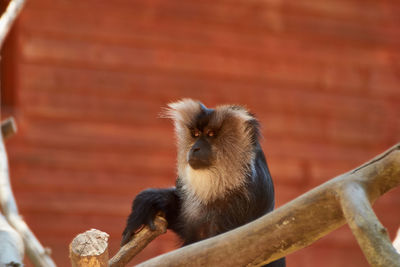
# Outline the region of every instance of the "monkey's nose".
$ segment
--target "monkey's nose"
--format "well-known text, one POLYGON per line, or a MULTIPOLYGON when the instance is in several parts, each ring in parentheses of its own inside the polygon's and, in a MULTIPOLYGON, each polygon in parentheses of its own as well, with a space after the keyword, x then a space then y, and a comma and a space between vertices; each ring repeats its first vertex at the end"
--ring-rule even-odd
POLYGON ((209 152, 208 154, 206 149, 196 148, 192 148, 188 155, 188 162, 190 166, 194 169, 204 168, 209 166, 211 163, 211 156, 209 152))
POLYGON ((203 160, 208 156, 205 154, 205 150, 203 150, 200 148, 192 148, 190 152, 189 153, 189 159, 196 160, 203 160))

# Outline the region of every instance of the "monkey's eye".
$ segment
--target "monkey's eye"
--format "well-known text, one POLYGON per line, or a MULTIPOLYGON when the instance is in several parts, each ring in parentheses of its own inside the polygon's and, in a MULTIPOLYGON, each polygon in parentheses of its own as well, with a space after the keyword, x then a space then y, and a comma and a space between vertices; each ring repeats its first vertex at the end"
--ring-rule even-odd
POLYGON ((215 136, 215 132, 210 130, 210 131, 207 132, 207 136, 210 137, 211 137, 215 136))
POLYGON ((193 130, 192 133, 193 137, 199 137, 200 135, 200 131, 196 129, 197 130, 193 130))

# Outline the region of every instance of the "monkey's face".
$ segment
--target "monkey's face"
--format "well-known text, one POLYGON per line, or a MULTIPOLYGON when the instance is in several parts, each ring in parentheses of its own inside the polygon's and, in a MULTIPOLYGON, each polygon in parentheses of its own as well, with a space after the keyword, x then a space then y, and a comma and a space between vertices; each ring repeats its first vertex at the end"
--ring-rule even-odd
POLYGON ((254 146, 258 133, 257 122, 253 116, 248 111, 241 107, 235 106, 220 106, 213 109, 206 108, 202 103, 188 99, 183 100, 169 105, 170 109, 167 110, 167 116, 172 118, 175 123, 175 127, 178 143, 178 171, 183 170, 188 166, 194 170, 216 169, 220 172, 229 169, 234 164, 239 165, 250 162, 253 155, 254 146))
POLYGON ((193 139, 194 137, 194 143, 187 154, 187 161, 192 168, 195 169, 208 168, 212 163, 213 159, 213 155, 211 142, 212 142, 211 138, 215 135, 213 130, 202 131, 198 129, 194 129, 190 131, 193 139))
MULTIPOLYGON (((195 119, 187 127, 190 133, 190 137, 188 139, 190 148, 187 153, 187 161, 191 168, 196 169, 208 168, 212 165, 215 159, 216 153, 218 149, 218 134, 221 129, 215 125, 211 124, 214 117, 215 110, 208 109, 203 106, 202 110, 197 115, 195 119)), ((185 133, 186 135, 189 133, 185 133)))

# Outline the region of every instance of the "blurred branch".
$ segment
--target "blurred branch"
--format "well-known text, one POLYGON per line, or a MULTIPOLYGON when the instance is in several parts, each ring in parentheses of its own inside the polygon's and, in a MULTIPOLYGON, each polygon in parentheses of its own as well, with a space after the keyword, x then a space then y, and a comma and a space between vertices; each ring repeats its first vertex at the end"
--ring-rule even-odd
POLYGON ((17 131, 16 125, 15 121, 13 117, 11 117, 1 122, 1 133, 3 137, 3 139, 6 139, 14 135, 17 131))
MULTIPOLYGON (((0 139, 0 203, 1 209, 7 221, 19 234, 22 238, 24 242, 27 255, 35 266, 51 267, 56 266, 49 256, 49 251, 44 249, 43 247, 31 231, 20 215, 11 188, 8 165, 8 161, 6 151, 3 140, 3 136, 0 139)), ((3 125, 7 125, 13 129, 16 128, 9 125, 13 123, 11 119, 10 122, 2 124, 2 134, 3 132, 3 125)))
POLYGON ((2 15, 0 19, 0 50, 2 46, 7 35, 10 30, 10 29, 24 5, 26 1, 24 0, 11 0, 6 10, 2 15))
POLYGON ((2 214, 0 212, 0 245, 1 243, 0 250, 0 266, 23 266, 24 250, 24 246, 23 241, 21 237, 8 223, 2 214))
POLYGON ((396 249, 399 254, 400 254, 400 227, 397 232, 397 234, 393 242, 393 245, 395 249, 396 249))

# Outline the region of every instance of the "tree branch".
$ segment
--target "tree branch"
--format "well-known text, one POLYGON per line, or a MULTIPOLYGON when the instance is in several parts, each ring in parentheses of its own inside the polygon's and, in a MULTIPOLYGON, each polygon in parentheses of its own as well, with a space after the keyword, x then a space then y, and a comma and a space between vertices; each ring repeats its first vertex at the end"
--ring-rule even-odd
POLYGON ((400 254, 400 228, 399 228, 396 235, 395 239, 393 241, 393 245, 397 252, 400 254))
POLYGON ((13 23, 22 9, 25 3, 25 0, 11 0, 6 10, 3 14, 0 19, 0 50, 8 33, 13 23))
POLYGON ((99 266, 120 267, 124 266, 148 244, 158 236, 166 232, 167 226, 167 221, 161 215, 157 215, 154 222, 156 228, 153 232, 148 226, 144 226, 141 230, 134 235, 131 241, 124 245, 113 258, 108 261, 108 255, 107 246, 108 234, 94 229, 78 235, 74 238, 70 245, 70 254, 71 262, 73 267, 86 266, 84 267, 95 266, 99 266))
POLYGON ((101 231, 94 229, 90 230, 76 236, 73 240, 70 245, 70 255, 71 263, 72 267, 107 267, 108 257, 108 239, 109 235, 101 231))
POLYGON ((341 192, 340 198, 344 215, 350 228, 355 236, 367 259, 371 266, 380 266, 384 267, 395 266, 400 266, 400 256, 392 245, 387 232, 386 228, 383 227, 373 211, 365 191, 363 187, 358 183, 354 182, 346 185, 341 192))
POLYGON ((9 138, 15 134, 17 130, 14 118, 12 117, 11 117, 1 122, 1 133, 3 137, 3 139, 5 139, 9 138))
POLYGON ((0 212, 0 245, 1 243, 0 250, 0 266, 23 266, 24 250, 24 246, 23 241, 19 234, 10 226, 2 214, 0 212))
POLYGON ((16 202, 12 192, 9 175, 8 162, 6 151, 3 140, 3 137, 0 137, 0 204, 2 212, 10 225, 20 234, 23 239, 28 257, 37 266, 51 267, 56 266, 49 256, 49 251, 45 250, 19 214, 16 202))
POLYGON ((124 266, 135 256, 149 244, 153 240, 158 236, 166 232, 167 228, 167 222, 164 218, 160 216, 156 216, 154 223, 157 230, 152 231, 148 226, 143 227, 139 232, 135 234, 132 240, 122 247, 117 253, 109 262, 109 267, 120 267, 124 266))

